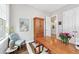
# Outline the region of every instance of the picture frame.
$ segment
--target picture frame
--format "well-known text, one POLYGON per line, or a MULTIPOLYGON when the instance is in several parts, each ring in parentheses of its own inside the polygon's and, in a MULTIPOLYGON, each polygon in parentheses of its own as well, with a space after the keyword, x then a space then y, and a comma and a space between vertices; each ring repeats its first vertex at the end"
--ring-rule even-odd
POLYGON ((21 32, 25 32, 29 31, 29 19, 27 18, 22 17, 18 20, 20 20, 20 30, 21 32))
POLYGON ((62 22, 60 21, 59 20, 58 25, 62 25, 62 22))

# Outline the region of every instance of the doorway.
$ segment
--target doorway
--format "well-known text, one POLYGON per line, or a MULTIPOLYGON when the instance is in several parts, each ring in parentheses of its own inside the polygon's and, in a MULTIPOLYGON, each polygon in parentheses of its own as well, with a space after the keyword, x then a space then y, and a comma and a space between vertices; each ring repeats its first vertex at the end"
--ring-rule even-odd
POLYGON ((56 16, 52 16, 54 17, 51 17, 51 35, 52 37, 56 37, 56 16))

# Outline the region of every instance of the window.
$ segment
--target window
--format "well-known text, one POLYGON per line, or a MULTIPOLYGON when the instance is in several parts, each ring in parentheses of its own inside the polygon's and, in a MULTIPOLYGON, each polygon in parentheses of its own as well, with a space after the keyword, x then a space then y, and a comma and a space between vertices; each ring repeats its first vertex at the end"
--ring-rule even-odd
POLYGON ((7 15, 8 11, 7 6, 6 4, 0 4, 0 39, 1 41, 4 37, 5 39, 6 34, 7 36, 9 31, 8 28, 9 30, 9 24, 8 20, 9 22, 8 17, 8 13, 7 15))
POLYGON ((1 18, 0 19, 0 38, 3 37, 4 33, 5 35, 5 28, 4 30, 5 26, 5 23, 4 22, 6 21, 1 18))

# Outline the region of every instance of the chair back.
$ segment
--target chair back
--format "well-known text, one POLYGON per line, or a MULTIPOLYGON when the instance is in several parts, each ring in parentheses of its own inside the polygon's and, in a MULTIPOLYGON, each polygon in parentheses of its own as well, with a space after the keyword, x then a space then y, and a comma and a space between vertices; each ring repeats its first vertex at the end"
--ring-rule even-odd
POLYGON ((17 33, 12 33, 10 36, 10 40, 16 41, 20 39, 17 33))

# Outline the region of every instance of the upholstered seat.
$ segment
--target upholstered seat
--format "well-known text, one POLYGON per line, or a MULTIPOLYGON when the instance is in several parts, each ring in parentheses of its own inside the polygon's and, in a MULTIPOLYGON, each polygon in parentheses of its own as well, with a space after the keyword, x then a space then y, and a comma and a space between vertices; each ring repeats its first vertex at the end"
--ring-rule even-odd
POLYGON ((20 45, 25 44, 25 40, 20 39, 20 38, 17 33, 12 33, 10 36, 10 40, 13 40, 14 41, 16 46, 22 46, 20 45))
POLYGON ((17 40, 15 43, 15 45, 20 46, 24 44, 25 44, 25 40, 17 40))

